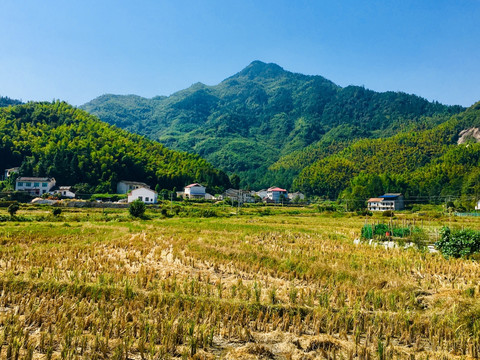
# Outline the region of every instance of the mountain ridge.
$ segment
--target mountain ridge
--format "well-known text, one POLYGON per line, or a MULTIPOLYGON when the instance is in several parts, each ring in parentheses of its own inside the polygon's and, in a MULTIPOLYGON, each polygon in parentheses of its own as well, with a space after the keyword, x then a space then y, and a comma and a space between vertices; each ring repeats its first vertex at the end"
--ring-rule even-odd
POLYGON ((240 175, 242 186, 265 187, 274 182, 283 187, 290 187, 294 178, 301 170, 290 167, 284 171, 271 166, 284 157, 318 143, 339 142, 342 149, 355 139, 385 137, 425 123, 430 127, 447 120, 450 116, 464 109, 459 106, 448 106, 426 100, 418 96, 393 91, 380 93, 357 86, 341 87, 319 75, 306 75, 286 71, 279 65, 256 60, 240 71, 215 85, 196 83, 167 97, 154 97, 150 99, 137 96, 115 95, 103 95, 81 106, 104 121, 159 141, 172 149, 197 153, 222 170, 240 175))

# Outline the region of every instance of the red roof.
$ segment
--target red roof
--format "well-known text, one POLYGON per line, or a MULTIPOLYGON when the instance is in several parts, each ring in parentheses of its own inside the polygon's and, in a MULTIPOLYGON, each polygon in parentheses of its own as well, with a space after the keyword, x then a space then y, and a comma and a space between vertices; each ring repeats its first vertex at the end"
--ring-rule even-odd
POLYGON ((371 198, 366 202, 380 202, 384 200, 384 198, 371 198))
POLYGON ((287 190, 279 188, 280 187, 273 187, 271 188, 270 188, 266 191, 270 191, 274 192, 272 191, 281 192, 287 192, 287 190))
POLYGON ((195 186, 203 187, 201 184, 195 183, 193 184, 191 184, 185 187, 186 188, 197 187, 195 186))

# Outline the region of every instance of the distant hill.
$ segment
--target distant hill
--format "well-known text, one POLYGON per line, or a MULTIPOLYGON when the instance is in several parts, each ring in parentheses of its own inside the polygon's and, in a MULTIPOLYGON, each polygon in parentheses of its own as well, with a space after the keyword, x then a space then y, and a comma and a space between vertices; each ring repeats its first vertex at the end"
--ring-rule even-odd
POLYGON ((196 181, 204 183, 214 192, 230 186, 228 176, 215 168, 199 156, 171 150, 156 142, 107 124, 82 110, 73 107, 63 102, 45 103, 31 103, 0 108, 0 169, 21 165, 20 175, 53 176, 61 185, 77 185, 86 192, 115 192, 118 180, 132 180, 144 182, 153 187, 169 189, 175 188, 180 189, 187 184, 196 181))
POLYGON ((240 72, 214 86, 197 83, 168 97, 156 97, 148 99, 133 95, 103 95, 85 104, 81 108, 109 123, 158 141, 173 149, 197 153, 219 168, 231 174, 236 173, 240 176, 242 185, 258 188, 274 185, 290 188, 294 178, 302 169, 320 159, 340 151, 358 139, 388 137, 400 132, 430 128, 447 120, 450 116, 463 110, 461 106, 447 106, 412 95, 395 92, 378 93, 358 86, 350 86, 343 88, 320 76, 309 76, 286 71, 277 65, 255 61, 240 72))
POLYGON ((317 161, 303 169, 294 182, 294 187, 308 193, 334 198, 339 196, 356 201, 364 202, 366 198, 379 195, 384 192, 401 192, 410 200, 424 199, 434 201, 447 197, 456 198, 465 197, 472 201, 480 198, 480 144, 475 134, 479 132, 480 124, 480 101, 464 112, 453 116, 447 121, 431 129, 398 134, 386 139, 366 139, 358 141, 341 151, 317 161), (472 134, 469 138, 466 134, 472 134))
POLYGON ((12 105, 17 105, 22 104, 22 101, 14 99, 7 97, 0 96, 0 107, 4 107, 12 105))

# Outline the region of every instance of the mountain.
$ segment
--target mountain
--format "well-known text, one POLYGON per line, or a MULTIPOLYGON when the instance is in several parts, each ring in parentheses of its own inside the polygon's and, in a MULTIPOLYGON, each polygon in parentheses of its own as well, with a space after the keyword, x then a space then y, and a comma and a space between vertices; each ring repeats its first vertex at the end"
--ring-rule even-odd
POLYGON ((412 95, 395 92, 378 93, 358 86, 350 86, 343 88, 320 76, 311 76, 289 72, 277 65, 254 61, 243 70, 212 87, 199 83, 168 97, 156 97, 148 99, 133 95, 103 95, 80 107, 109 123, 158 141, 173 149, 197 153, 219 168, 231 174, 236 173, 241 177, 241 185, 259 188, 274 184, 289 188, 295 176, 305 167, 321 158, 342 150, 357 139, 387 137, 406 130, 429 128, 447 120, 450 116, 463 110, 461 106, 447 106, 412 95))
POLYGON ((386 139, 363 139, 332 155, 323 158, 304 168, 294 182, 294 187, 311 194, 322 195, 331 198, 343 197, 363 204, 367 198, 386 192, 402 192, 410 202, 428 198, 429 202, 442 201, 445 197, 458 198, 465 197, 472 201, 480 197, 480 146, 478 136, 480 125, 480 101, 463 112, 453 116, 447 121, 431 129, 401 133, 386 139))
POLYGON ((0 108, 0 168, 4 169, 21 165, 19 174, 30 176, 53 176, 61 185, 76 185, 85 192, 115 192, 118 180, 132 180, 144 182, 153 187, 169 189, 175 187, 179 189, 189 183, 196 181, 204 183, 214 192, 230 186, 228 176, 214 167, 199 156, 171 150, 156 142, 107 124, 82 110, 73 107, 63 102, 51 103, 31 103, 0 108))
POLYGON ((14 99, 12 99, 8 97, 0 96, 0 107, 6 107, 6 106, 22 104, 22 101, 14 99))

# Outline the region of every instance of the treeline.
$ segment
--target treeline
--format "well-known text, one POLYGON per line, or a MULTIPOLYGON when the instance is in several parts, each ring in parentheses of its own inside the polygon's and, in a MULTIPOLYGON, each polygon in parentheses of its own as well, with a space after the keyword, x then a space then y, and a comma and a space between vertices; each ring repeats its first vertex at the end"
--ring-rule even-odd
POLYGON ((82 110, 73 107, 64 102, 51 103, 30 103, 0 109, 0 165, 2 169, 20 165, 20 174, 24 176, 44 176, 55 177, 58 184, 75 186, 85 192, 107 193, 116 191, 116 183, 120 180, 132 180, 144 182, 153 187, 158 186, 165 189, 182 188, 187 184, 196 181, 206 184, 211 191, 219 192, 230 185, 229 178, 225 173, 214 168, 210 163, 198 156, 168 149, 159 143, 106 124, 82 110))
POLYGON ((362 140, 357 142, 338 153, 320 160, 303 170, 294 183, 295 188, 308 193, 334 198, 340 197, 351 200, 358 207, 365 205, 365 199, 387 192, 401 192, 409 199, 423 198, 432 201, 450 196, 454 198, 463 198, 471 203, 480 196, 480 145, 474 138, 462 144, 456 144, 462 130, 480 126, 480 101, 462 114, 453 116, 450 120, 432 129, 399 134, 387 139, 362 140))
POLYGON ((23 103, 20 100, 12 99, 8 97, 0 96, 0 107, 4 107, 12 105, 18 105, 23 103))

